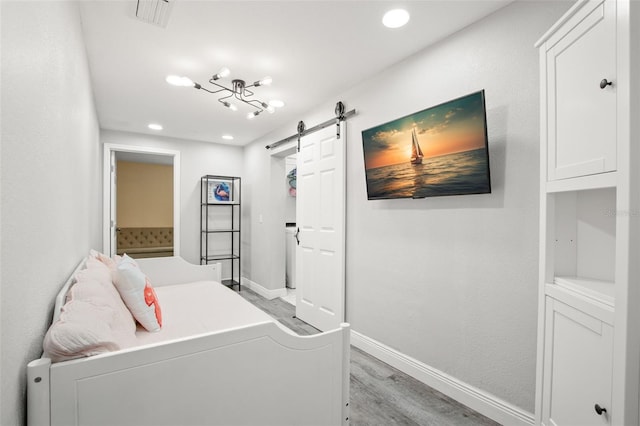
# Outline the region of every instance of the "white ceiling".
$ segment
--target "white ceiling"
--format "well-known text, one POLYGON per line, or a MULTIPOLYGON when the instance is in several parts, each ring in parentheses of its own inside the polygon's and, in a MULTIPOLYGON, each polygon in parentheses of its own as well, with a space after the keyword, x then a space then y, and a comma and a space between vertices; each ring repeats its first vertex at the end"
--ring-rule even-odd
MULTIPOLYGON (((378 0, 324 1, 309 0, 269 1, 175 0, 166 29, 135 19, 136 0, 95 0, 81 2, 81 14, 98 116, 102 128, 243 146, 281 126, 290 126, 293 134, 302 114, 321 102, 336 101, 340 93, 414 53, 506 5, 513 0, 428 0, 382 1, 378 0), (241 104, 236 112, 223 107, 217 100, 219 96, 190 88, 170 86, 164 81, 168 74, 184 75, 206 87, 210 87, 208 80, 224 65, 232 71, 225 83, 236 77, 251 82, 268 75, 273 78, 273 85, 255 88, 256 97, 263 100, 282 99, 287 105, 272 114, 265 113, 250 121, 245 118, 250 107, 241 104), (383 12, 399 6, 406 8, 412 14, 408 25, 399 29, 387 29, 381 23, 383 12), (165 129, 159 132, 146 128, 151 121, 162 124, 165 129), (235 139, 229 142, 222 139, 222 134, 232 134, 235 139)), ((358 105, 346 105, 350 110, 358 105)))

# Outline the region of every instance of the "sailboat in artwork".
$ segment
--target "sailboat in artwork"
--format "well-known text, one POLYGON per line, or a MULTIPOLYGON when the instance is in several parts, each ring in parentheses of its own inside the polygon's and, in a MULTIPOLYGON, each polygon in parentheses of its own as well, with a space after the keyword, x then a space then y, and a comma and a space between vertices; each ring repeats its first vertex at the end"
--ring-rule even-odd
POLYGON ((411 164, 417 165, 422 164, 423 154, 419 144, 415 128, 413 128, 412 133, 412 152, 410 160, 411 164))

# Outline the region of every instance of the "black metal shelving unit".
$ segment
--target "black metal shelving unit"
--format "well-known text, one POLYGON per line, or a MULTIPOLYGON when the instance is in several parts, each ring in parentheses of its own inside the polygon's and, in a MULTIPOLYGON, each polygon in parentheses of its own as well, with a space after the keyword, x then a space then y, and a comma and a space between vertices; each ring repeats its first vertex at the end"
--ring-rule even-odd
POLYGON ((230 265, 230 278, 221 280, 223 284, 232 287, 237 286, 239 292, 241 288, 241 201, 241 178, 233 176, 206 175, 201 178, 200 201, 201 205, 200 220, 200 264, 219 263, 230 265))

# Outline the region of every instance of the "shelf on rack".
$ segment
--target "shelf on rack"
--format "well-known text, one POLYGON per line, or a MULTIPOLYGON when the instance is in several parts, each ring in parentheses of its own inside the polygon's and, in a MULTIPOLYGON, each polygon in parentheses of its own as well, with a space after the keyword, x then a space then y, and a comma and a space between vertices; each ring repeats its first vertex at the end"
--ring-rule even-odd
POLYGON ((222 282, 223 285, 232 287, 233 286, 238 286, 240 285, 237 280, 227 279, 222 280, 222 282))
POLYGON ((213 203, 201 203, 201 206, 238 206, 241 204, 238 202, 217 202, 213 203))
POLYGON ((200 260, 210 262, 208 261, 227 260, 235 260, 241 258, 237 255, 233 254, 216 254, 218 255, 214 255, 204 256, 200 258, 202 259, 200 260))
POLYGON ((202 233, 229 233, 231 232, 236 233, 241 231, 238 229, 216 229, 214 230, 201 230, 202 233))

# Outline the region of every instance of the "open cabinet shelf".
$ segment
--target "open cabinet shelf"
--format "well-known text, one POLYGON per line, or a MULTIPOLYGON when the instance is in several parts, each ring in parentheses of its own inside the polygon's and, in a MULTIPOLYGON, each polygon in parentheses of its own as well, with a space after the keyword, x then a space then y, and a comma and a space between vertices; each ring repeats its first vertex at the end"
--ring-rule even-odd
POLYGON ((562 277, 575 277, 561 282, 571 282, 574 288, 585 287, 585 291, 590 292, 594 289, 608 297, 614 294, 616 244, 616 188, 600 188, 596 189, 547 194, 548 212, 546 221, 550 231, 547 243, 546 264, 553 276, 547 277, 546 282, 552 282, 562 277))

